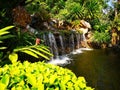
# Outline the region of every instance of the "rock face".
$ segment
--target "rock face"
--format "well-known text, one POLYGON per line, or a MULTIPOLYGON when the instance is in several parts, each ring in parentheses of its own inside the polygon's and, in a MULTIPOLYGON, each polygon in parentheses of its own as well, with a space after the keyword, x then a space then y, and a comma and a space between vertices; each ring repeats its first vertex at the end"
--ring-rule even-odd
POLYGON ((51 51, 54 55, 54 58, 59 57, 57 56, 62 55, 69 54, 71 52, 75 51, 77 49, 82 47, 81 42, 82 44, 83 39, 83 35, 82 34, 71 31, 63 30, 63 33, 62 31, 51 33, 53 32, 46 32, 42 34, 40 38, 44 41, 44 44, 50 47, 51 51))

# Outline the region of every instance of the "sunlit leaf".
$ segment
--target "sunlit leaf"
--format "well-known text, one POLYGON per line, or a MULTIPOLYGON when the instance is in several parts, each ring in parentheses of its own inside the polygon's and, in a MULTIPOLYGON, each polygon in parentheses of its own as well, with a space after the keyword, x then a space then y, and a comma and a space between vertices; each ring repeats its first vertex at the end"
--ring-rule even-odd
POLYGON ((6 47, 0 47, 0 50, 8 48, 6 47))
POLYGON ((8 30, 14 27, 15 26, 8 26, 2 29, 0 29, 0 32, 8 30))
POLYGON ((9 56, 10 61, 13 63, 17 62, 18 58, 18 54, 14 53, 11 53, 9 56))
POLYGON ((46 54, 53 56, 49 51, 48 53, 48 50, 40 48, 34 48, 46 54))
POLYGON ((38 55, 37 55, 33 52, 29 50, 24 50, 20 52, 23 52, 34 57, 39 58, 38 55))
POLYGON ((6 74, 6 75, 2 77, 1 81, 4 85, 5 83, 6 88, 9 83, 10 76, 6 74))
POLYGON ((3 31, 5 32, 0 32, 0 36, 10 33, 7 31, 3 31))
POLYGON ((6 89, 6 85, 0 82, 0 90, 5 90, 6 89))
POLYGON ((29 84, 30 83, 34 88, 37 84, 36 79, 34 75, 32 74, 27 74, 27 79, 29 84))
POLYGON ((45 58, 45 59, 49 60, 49 58, 43 54, 38 51, 33 49, 28 49, 31 51, 40 56, 45 58))
POLYGON ((6 39, 9 38, 16 37, 13 35, 6 35, 1 37, 0 36, 0 40, 6 39))

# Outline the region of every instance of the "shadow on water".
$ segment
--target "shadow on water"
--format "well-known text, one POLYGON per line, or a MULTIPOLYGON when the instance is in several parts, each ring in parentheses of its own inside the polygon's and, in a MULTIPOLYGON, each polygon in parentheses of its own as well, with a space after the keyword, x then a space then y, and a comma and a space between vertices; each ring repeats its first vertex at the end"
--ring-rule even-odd
POLYGON ((111 51, 101 50, 94 50, 90 51, 84 51, 84 53, 75 55, 72 56, 73 61, 72 62, 72 63, 64 67, 66 67, 70 69, 78 76, 84 76, 87 82, 87 85, 91 86, 95 88, 95 90, 120 90, 120 54, 118 55, 115 54, 110 52, 111 51))

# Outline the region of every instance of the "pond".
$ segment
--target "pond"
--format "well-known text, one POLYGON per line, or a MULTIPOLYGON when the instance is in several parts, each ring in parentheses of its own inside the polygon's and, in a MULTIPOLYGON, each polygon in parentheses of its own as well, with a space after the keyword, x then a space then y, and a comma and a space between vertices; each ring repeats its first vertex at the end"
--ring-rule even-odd
POLYGON ((84 52, 79 54, 73 55, 70 57, 73 59, 71 63, 65 66, 65 67, 70 69, 71 70, 78 76, 84 76, 87 82, 87 85, 91 86, 95 88, 95 90, 120 90, 120 57, 117 53, 117 55, 107 50, 93 50, 89 51, 84 51, 84 52))

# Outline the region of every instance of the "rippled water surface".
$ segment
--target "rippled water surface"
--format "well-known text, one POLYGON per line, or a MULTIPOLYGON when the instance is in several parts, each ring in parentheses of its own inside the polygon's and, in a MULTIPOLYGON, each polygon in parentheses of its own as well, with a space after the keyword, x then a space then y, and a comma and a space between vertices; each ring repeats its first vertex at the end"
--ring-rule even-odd
POLYGON ((95 90, 120 90, 120 54, 117 54, 117 55, 109 51, 103 50, 93 50, 89 51, 84 51, 84 52, 79 54, 73 55, 70 57, 73 59, 71 63, 64 67, 66 67, 70 69, 78 76, 84 76, 87 82, 87 85, 91 86, 95 88, 95 90))

